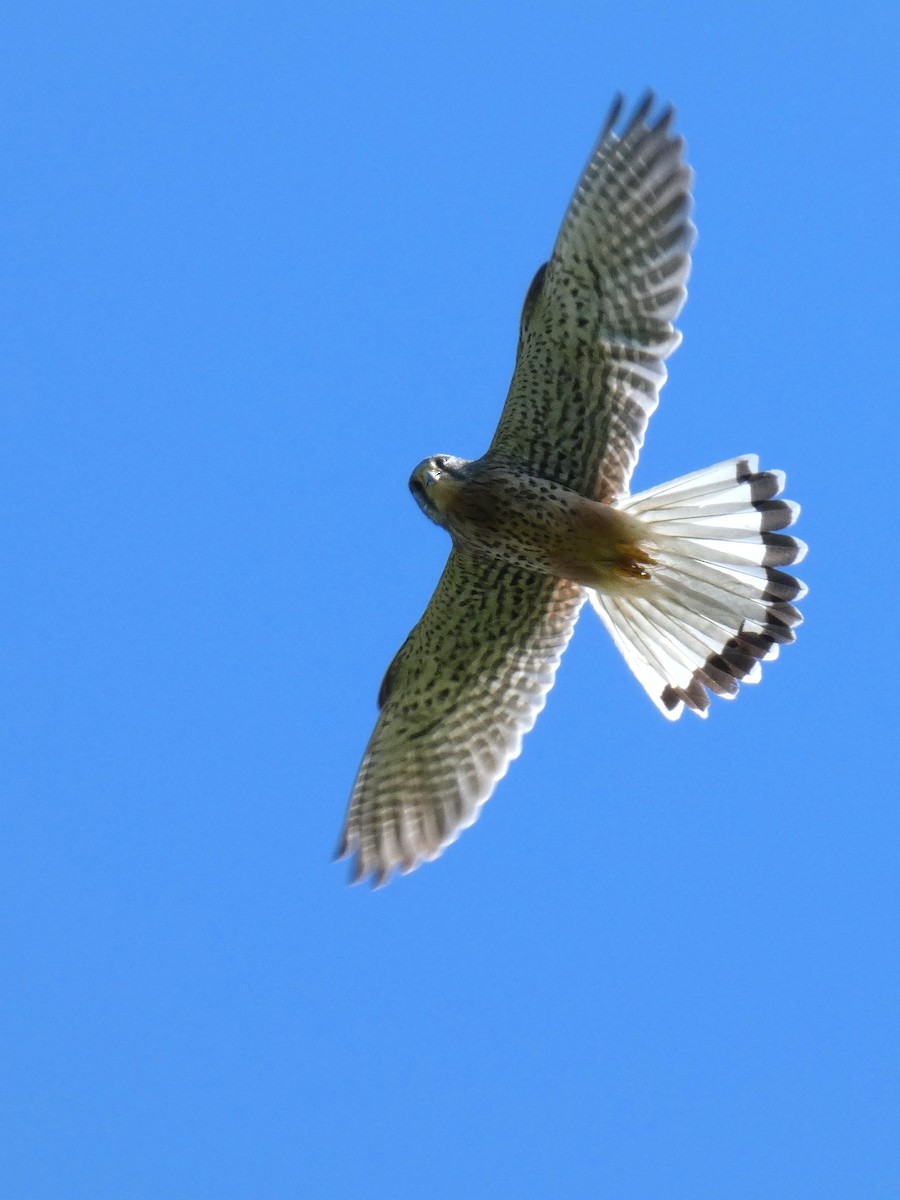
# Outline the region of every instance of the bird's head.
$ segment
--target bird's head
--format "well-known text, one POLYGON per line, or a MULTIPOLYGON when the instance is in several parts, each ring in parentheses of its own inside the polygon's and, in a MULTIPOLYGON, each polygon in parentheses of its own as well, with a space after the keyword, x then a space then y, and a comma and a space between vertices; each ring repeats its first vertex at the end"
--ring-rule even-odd
POLYGON ((453 498, 465 481, 466 460, 447 455, 436 455, 425 460, 416 467, 409 480, 410 490, 422 510, 429 519, 442 526, 446 524, 453 498))

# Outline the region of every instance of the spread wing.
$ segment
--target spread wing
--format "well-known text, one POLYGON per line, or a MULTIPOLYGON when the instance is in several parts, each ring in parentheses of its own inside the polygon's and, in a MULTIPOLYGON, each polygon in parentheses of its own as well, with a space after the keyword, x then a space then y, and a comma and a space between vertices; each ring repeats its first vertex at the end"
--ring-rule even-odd
POLYGON ((516 367, 507 401, 489 453, 527 465, 532 472, 608 502, 627 492, 648 421, 666 377, 665 360, 681 340, 672 323, 684 304, 695 230, 690 220, 692 172, 684 161, 685 143, 671 132, 675 114, 670 107, 652 120, 653 96, 647 96, 621 134, 614 132, 622 110, 621 98, 615 105, 569 205, 551 259, 535 276, 524 305, 516 367))
POLYGON ((425 859, 433 859, 477 818, 480 808, 521 749, 522 737, 531 729, 543 705, 586 595, 579 586, 477 558, 455 547, 428 608, 388 669, 379 699, 383 707, 354 786, 338 857, 356 854, 354 881, 371 874, 384 883, 394 867, 409 871, 425 859))

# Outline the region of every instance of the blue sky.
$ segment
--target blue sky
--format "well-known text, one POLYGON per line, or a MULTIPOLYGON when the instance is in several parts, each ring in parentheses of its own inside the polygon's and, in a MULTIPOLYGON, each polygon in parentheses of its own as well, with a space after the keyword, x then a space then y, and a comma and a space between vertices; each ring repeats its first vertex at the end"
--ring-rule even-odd
POLYGON ((22 5, 2 29, 2 458, 0 925, 3 966, 0 1187, 15 1199, 366 1196, 873 1199, 898 1195, 900 1102, 896 616, 897 351, 900 19, 894 5, 572 4, 181 4, 22 5), (490 440, 512 368, 519 308, 616 89, 634 97, 648 85, 676 104, 696 171, 699 239, 679 350, 634 481, 641 488, 743 452, 786 470, 811 553, 801 572, 811 587, 799 641, 735 702, 671 726, 652 708, 591 612, 585 613, 541 720, 477 825, 438 862, 380 892, 347 888, 331 857, 385 667, 428 600, 448 550, 445 535, 423 519, 405 489, 411 467, 434 451, 477 457, 490 440))

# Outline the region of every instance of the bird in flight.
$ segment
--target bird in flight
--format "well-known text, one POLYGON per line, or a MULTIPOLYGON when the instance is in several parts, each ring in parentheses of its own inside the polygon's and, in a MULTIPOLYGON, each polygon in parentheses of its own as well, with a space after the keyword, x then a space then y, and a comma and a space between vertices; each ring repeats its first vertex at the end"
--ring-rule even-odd
POLYGON ((352 879, 385 883, 395 869, 407 872, 438 855, 475 819, 537 719, 585 601, 589 601, 653 703, 670 720, 688 709, 706 717, 711 693, 730 698, 793 638, 805 586, 783 569, 804 557, 805 544, 783 532, 798 517, 798 505, 779 498, 785 475, 760 469, 756 455, 744 455, 636 494, 629 493, 631 476, 667 372, 665 362, 681 339, 673 324, 685 301, 695 230, 691 220, 693 175, 670 106, 657 113, 650 93, 624 123, 622 99, 616 101, 565 215, 551 258, 538 271, 524 300, 514 376, 494 438, 484 457, 471 461, 440 453, 423 461, 408 484, 424 514, 449 532, 454 546, 428 609, 394 658, 380 687, 379 717, 356 780, 337 857, 353 857, 352 879))

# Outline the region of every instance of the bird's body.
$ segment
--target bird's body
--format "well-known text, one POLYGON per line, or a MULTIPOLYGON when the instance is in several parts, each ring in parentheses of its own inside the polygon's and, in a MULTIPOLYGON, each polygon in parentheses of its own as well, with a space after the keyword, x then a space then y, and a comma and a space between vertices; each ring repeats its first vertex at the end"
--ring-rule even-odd
POLYGON ((646 528, 622 511, 582 495, 554 481, 528 474, 527 469, 496 461, 493 456, 469 462, 438 455, 421 464, 413 476, 426 490, 420 502, 427 515, 448 530, 456 546, 509 565, 588 586, 612 590, 646 576, 641 564, 647 564, 646 528))
POLYGON ((550 260, 538 272, 524 300, 515 373, 498 428, 486 455, 472 462, 442 454, 423 461, 412 474, 409 487, 426 515, 449 532, 454 547, 431 604, 389 667, 378 698, 382 710, 353 791, 339 854, 356 856, 355 876, 385 881, 393 868, 408 870, 439 853, 472 823, 537 717, 584 602, 589 600, 658 709, 672 719, 688 707, 705 717, 711 693, 733 698, 741 681, 754 682, 802 618, 793 603, 806 589, 782 568, 802 558, 803 543, 778 531, 794 522, 798 506, 776 498, 785 483, 781 473, 760 471, 754 455, 738 457, 633 496, 629 491, 631 474, 666 374, 665 360, 681 339, 672 323, 684 303, 694 231, 690 218, 692 173, 684 161, 684 142, 672 133, 672 109, 651 120, 652 97, 647 97, 621 134, 615 132, 622 105, 617 102, 571 201, 550 260))

